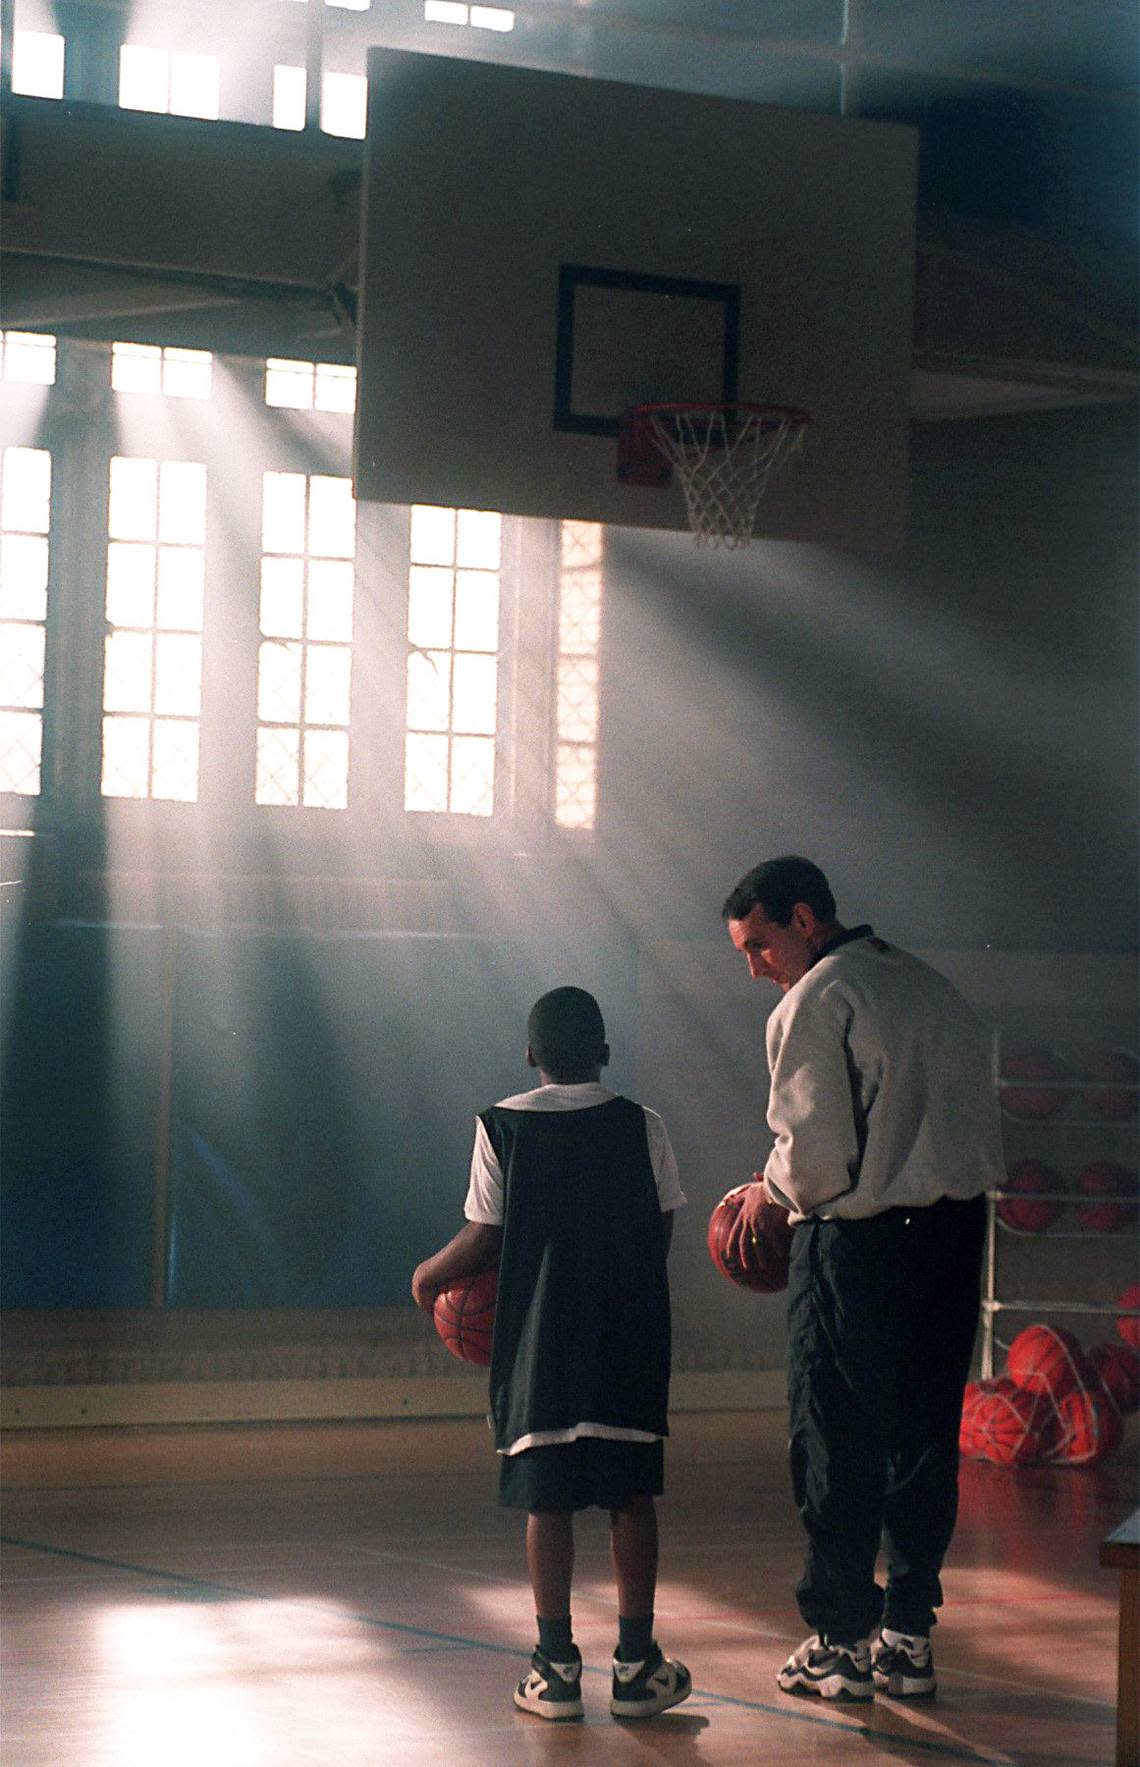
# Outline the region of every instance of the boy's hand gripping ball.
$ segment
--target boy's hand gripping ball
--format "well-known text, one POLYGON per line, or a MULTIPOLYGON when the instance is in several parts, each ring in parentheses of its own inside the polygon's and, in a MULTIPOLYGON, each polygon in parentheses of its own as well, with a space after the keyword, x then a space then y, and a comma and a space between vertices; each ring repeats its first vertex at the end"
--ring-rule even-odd
POLYGON ((434 1302, 433 1314, 436 1330, 445 1347, 460 1360, 482 1366, 490 1364, 497 1285, 497 1269, 491 1268, 471 1277, 461 1279, 439 1293, 434 1302))

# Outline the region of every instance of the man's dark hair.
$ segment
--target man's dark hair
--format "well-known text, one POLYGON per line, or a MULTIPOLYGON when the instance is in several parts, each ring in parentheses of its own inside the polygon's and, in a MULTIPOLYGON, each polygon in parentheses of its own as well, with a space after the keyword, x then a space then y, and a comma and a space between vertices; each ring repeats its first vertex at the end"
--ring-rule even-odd
POLYGON ((597 1002, 589 992, 573 986, 564 986, 548 992, 535 1003, 529 1014, 527 1028, 528 1043, 535 1063, 554 1079, 569 1083, 588 1075, 604 1060, 606 1036, 604 1022, 597 1002))
POLYGON ((728 920, 744 920, 756 907, 762 907, 765 918, 781 926, 789 925, 796 902, 802 902, 812 909, 818 919, 825 922, 835 920, 836 903, 825 875, 820 868, 805 858, 787 855, 764 862, 749 871, 736 885, 724 903, 721 916, 728 920))

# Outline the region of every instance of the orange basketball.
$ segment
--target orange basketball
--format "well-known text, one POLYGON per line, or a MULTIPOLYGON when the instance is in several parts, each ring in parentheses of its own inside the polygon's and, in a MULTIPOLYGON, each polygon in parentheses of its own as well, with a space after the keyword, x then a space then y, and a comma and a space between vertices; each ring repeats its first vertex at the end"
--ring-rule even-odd
POLYGON ((1040 1119, 1055 1115, 1064 1107, 1064 1093, 1055 1087, 1044 1085, 1035 1086, 1013 1085, 1009 1082, 1064 1080, 1067 1070, 1050 1048, 1033 1046, 1010 1049, 1004 1053, 1001 1063, 1001 1105, 1008 1114, 1024 1119, 1040 1119))
POLYGON ((1010 1344, 1007 1356, 1007 1373, 1019 1388, 1032 1394, 1045 1395, 1056 1405, 1069 1392, 1087 1388, 1095 1384, 1095 1379, 1079 1342, 1072 1334, 1062 1328, 1041 1324, 1027 1326, 1010 1344))
POLYGON ((1060 1215, 1062 1204, 1032 1193, 1055 1192, 1064 1188, 1059 1173, 1036 1159, 1023 1159, 1008 1169, 1003 1192, 1030 1193, 1024 1201, 1018 1196, 1003 1195, 997 1204, 997 1214, 1003 1223, 1015 1231, 1033 1233, 1043 1231, 1060 1215))
POLYGON ((443 1344, 456 1358, 485 1367, 490 1364, 497 1288, 497 1270, 492 1268, 457 1282, 437 1295, 433 1310, 434 1324, 443 1344))
POLYGON ((1140 1307, 1140 1282, 1125 1290, 1117 1299, 1116 1306, 1129 1311, 1117 1314, 1116 1325, 1120 1337, 1135 1350, 1140 1352, 1140 1318, 1128 1315, 1140 1307))
POLYGON ((707 1243, 710 1256, 720 1273, 737 1285, 757 1292, 774 1293, 787 1288, 793 1228, 789 1226, 788 1211, 778 1205, 765 1202, 751 1240, 746 1244, 743 1262, 730 1256, 726 1248, 728 1237, 738 1218, 745 1194, 752 1185, 742 1185, 731 1190, 713 1209, 708 1226, 707 1243))
POLYGON ((1105 1394, 1094 1390, 1079 1390, 1067 1394, 1057 1402, 1055 1426, 1044 1457, 1051 1463, 1073 1465, 1095 1465, 1120 1445, 1123 1432, 1120 1416, 1105 1394))
MULTIPOLYGON (((1083 1196, 1092 1198, 1136 1199, 1138 1185, 1137 1173, 1116 1162, 1098 1159, 1088 1164, 1079 1175, 1077 1188, 1083 1196)), ((1136 1200, 1085 1202, 1076 1211, 1077 1219, 1082 1227, 1091 1232, 1118 1232, 1129 1226, 1136 1218, 1138 1210, 1136 1200)))
POLYGON ((1088 1357, 1100 1384, 1120 1416, 1126 1416, 1140 1409, 1140 1358, 1124 1343, 1106 1342, 1092 1345, 1088 1351, 1088 1357))

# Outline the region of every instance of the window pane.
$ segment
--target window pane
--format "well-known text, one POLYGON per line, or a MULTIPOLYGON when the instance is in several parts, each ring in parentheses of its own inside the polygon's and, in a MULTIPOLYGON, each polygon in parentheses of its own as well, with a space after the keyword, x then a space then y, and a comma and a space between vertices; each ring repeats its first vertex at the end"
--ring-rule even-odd
POLYGON ((456 577, 456 606, 454 644, 457 649, 488 651, 493 652, 498 648, 499 581, 497 576, 489 572, 459 571, 456 577))
POLYGON ((413 734, 406 738, 405 807, 407 811, 445 813, 448 808, 448 737, 413 734))
POLYGON ((113 539, 151 540, 156 536, 158 465, 154 460, 126 457, 114 457, 110 464, 110 499, 108 532, 113 539))
POLYGON ((48 541, 39 535, 5 534, 0 539, 0 618, 46 619, 48 570, 48 541))
POLYGON ((144 798, 148 795, 149 751, 150 725, 148 719, 108 717, 103 720, 102 745, 103 750, 101 790, 104 796, 144 798))
POLYGON ((460 510, 457 514, 457 538, 456 561, 460 566, 497 571, 500 564, 501 538, 501 516, 495 512, 460 510))
POLYGON ((162 370, 162 350, 156 346, 115 342, 112 346, 111 377, 112 387, 114 391, 152 394, 161 392, 162 370))
POLYGON ((201 641, 196 635, 165 633, 156 637, 154 707, 157 713, 195 718, 200 711, 201 641))
POLYGON ((165 112, 169 103, 169 58, 166 51, 137 45, 123 44, 120 50, 120 60, 118 100, 120 107, 165 112))
POLYGON ((262 805, 296 805, 299 801, 299 731, 295 729, 274 729, 260 728, 257 733, 257 748, 255 802, 262 805))
POLYGON ((557 728, 559 737, 566 741, 591 742, 596 741, 598 721, 598 667, 595 659, 583 657, 562 657, 558 663, 557 728))
POLYGON ((56 340, 53 335, 12 331, 4 332, 4 378, 10 381, 48 385, 54 384, 56 376, 56 340))
POLYGON ((162 463, 160 475, 159 518, 159 536, 163 541, 203 545, 205 538, 206 486, 206 468, 200 463, 167 460, 162 463))
POLYGON ((407 712, 406 723, 409 730, 446 731, 449 724, 450 694, 450 655, 441 651, 411 653, 408 660, 407 712))
MULTIPOLYGON (((303 131, 305 119, 307 79, 305 68, 278 64, 274 67, 273 86, 272 123, 276 128, 303 131)), ((288 403, 267 398, 268 403, 288 403)))
POLYGON ((496 725, 497 657, 462 653, 455 655, 453 669, 453 688, 452 729, 468 733, 494 733, 496 725))
POLYGON ((305 685, 305 722, 310 723, 347 725, 349 721, 351 653, 346 646, 309 645, 306 654, 305 685))
POLYGON ((105 663, 103 705, 106 711, 148 712, 151 705, 152 636, 147 633, 123 631, 109 633, 105 641, 105 663))
POLYGON ((269 472, 264 475, 262 545, 265 552, 302 554, 305 549, 306 480, 303 474, 269 472))
POLYGON ((203 624, 204 584, 204 554, 198 548, 165 546, 159 549, 158 575, 157 624, 160 628, 200 632, 203 624))
POLYGON ((593 828, 596 816, 596 764, 593 751, 559 744, 556 757, 555 796, 555 820, 561 826, 575 828, 593 828))
POLYGON ((575 570, 585 566, 601 564, 603 543, 601 523, 565 520, 561 524, 560 542, 562 567, 564 571, 575 570))
POLYGON ((28 625, 12 623, 4 626, 0 643, 0 703, 10 707, 34 708, 43 706, 45 643, 45 628, 41 625, 28 625))
POLYGON ((586 568, 567 573, 562 576, 559 622, 559 647, 562 652, 594 653, 600 641, 601 573, 598 568, 586 568))
POLYGON ((303 635, 303 561, 299 558, 267 557, 262 559, 260 629, 265 636, 300 639, 303 635))
POLYGON ((205 399, 210 397, 212 386, 212 352, 168 347, 163 352, 163 368, 162 379, 163 391, 169 396, 205 399))
POLYGON ((12 93, 56 99, 63 96, 65 43, 62 35, 33 31, 17 30, 14 35, 12 67, 12 93))
POLYGON ((313 560, 309 566, 309 590, 307 614, 307 637, 347 643, 352 639, 353 618, 354 568, 351 563, 331 560, 313 560))
POLYGON ((0 499, 0 526, 9 531, 46 534, 50 526, 51 455, 45 450, 17 447, 4 449, 2 495, 0 499))
POLYGON ((455 560, 455 511, 449 508, 417 505, 411 508, 410 529, 410 559, 415 564, 452 565, 455 560))
POLYGON ((453 573, 448 569, 412 565, 409 578, 408 636, 411 643, 421 648, 450 648, 452 640, 452 611, 453 573))
POLYGON ((12 711, 0 713, 0 791, 31 795, 39 794, 41 777, 42 719, 34 713, 12 711))
POLYGON ((267 405, 286 408, 310 409, 313 402, 313 363, 283 359, 267 359, 265 397, 267 405))
POLYGON ((200 53, 174 52, 171 57, 170 80, 170 110, 174 114, 217 120, 219 113, 220 85, 220 65, 217 57, 200 53))
POLYGON ((151 795, 154 799, 191 802, 196 801, 198 792, 199 729, 196 721, 159 719, 153 727, 153 761, 151 795))
POLYGON ((339 809, 347 808, 349 744, 347 732, 342 730, 307 730, 304 737, 304 768, 303 801, 306 806, 339 809))
POLYGON ((511 31, 514 27, 515 17, 514 12, 506 9, 477 5, 472 5, 470 11, 470 21, 473 27, 503 32, 511 31))
POLYGON ((367 101, 367 81, 365 76, 334 72, 324 72, 322 86, 321 127, 323 131, 336 136, 363 139, 366 133, 367 101))
POLYGON ((313 475, 310 482, 308 549, 311 554, 326 557, 353 557, 355 541, 355 509, 350 479, 313 475))
POLYGON ((317 409, 332 412, 352 413, 355 409, 356 395, 356 368, 349 366, 317 363, 316 367, 315 402, 317 409))
POLYGON ((300 644, 273 641, 262 643, 259 650, 258 693, 258 716, 261 721, 296 724, 300 717, 301 689, 301 648, 300 644))
POLYGON ((453 813, 489 816, 493 811, 494 766, 495 752, 493 740, 460 736, 453 740, 451 762, 452 772, 450 798, 450 808, 453 813))
POLYGON ((108 548, 106 603, 106 618, 113 626, 150 628, 154 619, 156 550, 152 545, 118 542, 112 542, 108 548))

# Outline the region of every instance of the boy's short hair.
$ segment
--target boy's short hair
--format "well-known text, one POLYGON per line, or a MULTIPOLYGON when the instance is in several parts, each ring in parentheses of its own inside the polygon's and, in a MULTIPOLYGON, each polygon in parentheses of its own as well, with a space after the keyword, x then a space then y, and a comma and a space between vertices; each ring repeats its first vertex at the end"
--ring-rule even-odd
POLYGON ((745 920, 755 907, 762 907, 766 918, 780 926, 789 925, 796 902, 806 903, 821 921, 833 921, 836 913, 836 904, 825 874, 812 862, 799 856, 787 855, 764 862, 746 874, 734 888, 724 904, 721 915, 727 920, 745 920))
POLYGON ((556 1078, 579 1076, 598 1066, 604 1055, 606 1036, 604 1023, 598 1003, 590 993, 578 987, 564 986, 548 992, 535 1003, 528 1016, 527 1033, 531 1054, 539 1067, 556 1078))

